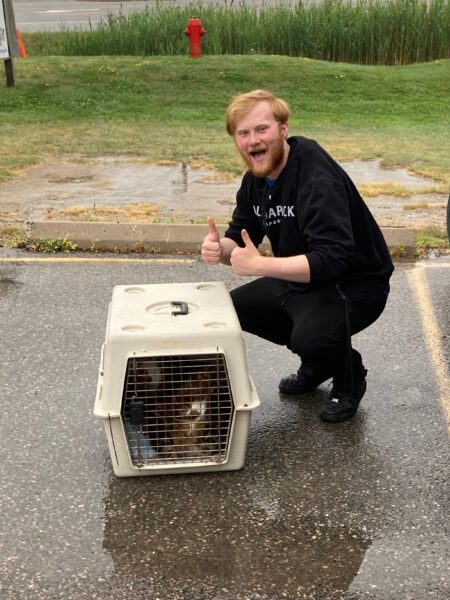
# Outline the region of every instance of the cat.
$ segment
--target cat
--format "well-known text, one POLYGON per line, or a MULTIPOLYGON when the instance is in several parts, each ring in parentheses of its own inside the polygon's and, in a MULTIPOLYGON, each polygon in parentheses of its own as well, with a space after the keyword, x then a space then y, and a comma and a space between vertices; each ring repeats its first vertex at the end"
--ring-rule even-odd
POLYGON ((218 393, 222 396, 220 381, 218 384, 216 370, 204 365, 200 367, 187 363, 172 362, 168 360, 159 361, 155 358, 142 357, 134 359, 130 369, 129 391, 132 395, 132 403, 141 404, 143 421, 129 433, 141 459, 170 460, 209 457, 218 452, 229 423, 229 404, 219 402, 218 393), (151 445, 151 452, 146 452, 147 445, 151 445))
MULTIPOLYGON (((209 440, 211 424, 211 395, 213 390, 211 378, 211 374, 205 370, 187 374, 184 378, 180 388, 176 389, 166 401, 164 409, 165 430, 168 436, 168 441, 172 443, 166 447, 165 451, 179 458, 200 457, 210 450, 209 440)), ((161 409, 158 414, 161 418, 161 409)))

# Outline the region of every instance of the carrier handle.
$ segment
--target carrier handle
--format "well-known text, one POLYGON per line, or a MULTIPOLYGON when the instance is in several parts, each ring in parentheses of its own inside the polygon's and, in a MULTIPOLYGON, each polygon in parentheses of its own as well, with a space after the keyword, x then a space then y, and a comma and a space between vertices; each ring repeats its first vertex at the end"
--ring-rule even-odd
POLYGON ((189 311, 187 302, 175 301, 171 301, 171 306, 181 309, 178 311, 172 311, 171 315, 176 316, 183 315, 187 315, 189 311))

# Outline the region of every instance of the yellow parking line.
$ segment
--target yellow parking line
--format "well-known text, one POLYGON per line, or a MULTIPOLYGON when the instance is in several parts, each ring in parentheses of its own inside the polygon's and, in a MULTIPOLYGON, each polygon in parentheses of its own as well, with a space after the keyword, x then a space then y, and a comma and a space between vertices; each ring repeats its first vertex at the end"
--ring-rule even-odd
POLYGON ((154 263, 185 264, 191 264, 195 262, 193 259, 169 258, 125 258, 103 257, 45 257, 37 256, 35 257, 8 257, 0 258, 0 263, 147 263, 145 264, 154 263))
POLYGON ((432 302, 428 285, 425 274, 426 268, 416 268, 408 273, 408 277, 418 305, 420 315, 427 348, 436 377, 441 407, 446 421, 448 429, 450 433, 450 376, 448 367, 444 352, 442 334, 439 328, 432 302))

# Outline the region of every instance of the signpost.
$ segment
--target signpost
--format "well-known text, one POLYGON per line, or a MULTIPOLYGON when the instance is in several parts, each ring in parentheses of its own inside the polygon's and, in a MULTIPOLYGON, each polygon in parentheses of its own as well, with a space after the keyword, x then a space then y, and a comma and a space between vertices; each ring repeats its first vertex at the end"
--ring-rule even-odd
POLYGON ((12 0, 0 0, 0 59, 4 61, 5 67, 6 81, 8 86, 13 86, 15 82, 13 62, 12 58, 19 56, 19 52, 14 15, 13 11, 12 0))

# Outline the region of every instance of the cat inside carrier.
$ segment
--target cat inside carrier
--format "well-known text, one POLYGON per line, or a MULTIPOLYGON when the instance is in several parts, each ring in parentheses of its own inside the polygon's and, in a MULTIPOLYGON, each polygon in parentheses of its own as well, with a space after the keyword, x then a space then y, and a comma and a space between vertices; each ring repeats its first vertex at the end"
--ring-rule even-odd
POLYGON ((109 309, 105 341, 102 351, 94 413, 103 419, 115 475, 121 476, 240 469, 244 465, 251 411, 259 405, 259 399, 248 371, 242 333, 228 290, 223 282, 164 284, 115 287, 109 309))

